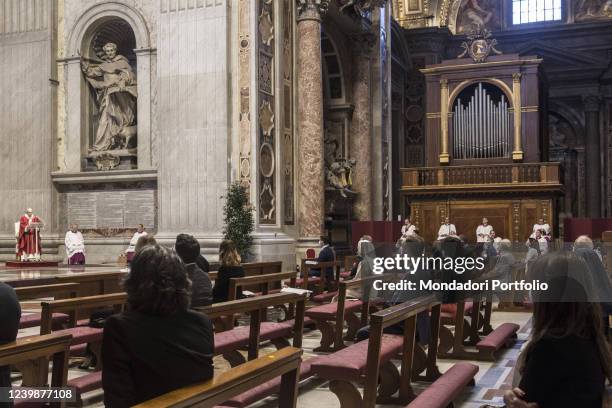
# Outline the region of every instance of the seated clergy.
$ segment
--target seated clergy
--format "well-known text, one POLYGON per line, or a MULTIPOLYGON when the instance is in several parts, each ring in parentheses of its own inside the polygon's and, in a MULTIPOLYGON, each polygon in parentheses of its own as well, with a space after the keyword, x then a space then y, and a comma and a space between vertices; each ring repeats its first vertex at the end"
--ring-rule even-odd
POLYGON ((193 236, 185 234, 179 234, 176 239, 175 248, 176 252, 185 264, 188 276, 192 283, 191 292, 191 307, 197 307, 206 306, 212 304, 212 284, 208 274, 200 269, 196 263, 196 259, 200 253, 200 246, 198 242, 193 236))
POLYGON ((451 236, 455 236, 458 234, 457 233, 455 225, 450 223, 449 218, 450 217, 445 217, 445 221, 444 222, 439 229, 438 235, 437 239, 441 241, 447 237, 451 236))
MULTIPOLYGON (((319 241, 319 245, 322 247, 316 260, 318 262, 326 262, 335 261, 336 258, 334 249, 331 246, 331 242, 328 237, 322 236, 319 241)), ((325 267, 325 273, 326 281, 329 282, 334 280, 334 267, 325 267)), ((321 276, 321 269, 310 269, 309 276, 321 276)))
MULTIPOLYGON (((220 246, 219 253, 219 260, 221 265, 219 268, 213 291, 213 303, 226 302, 229 298, 229 284, 231 278, 235 278, 244 277, 244 270, 241 265, 241 258, 235 245, 232 240, 223 240, 220 246)), ((238 287, 236 298, 242 298, 242 289, 238 287)))
POLYGON ((411 235, 415 235, 416 226, 413 224, 411 224, 410 218, 406 218, 401 230, 402 236, 404 239, 411 235))
POLYGON ((541 231, 543 236, 549 236, 551 231, 548 223, 545 223, 544 218, 539 218, 538 223, 534 224, 533 227, 533 231, 531 237, 535 238, 536 232, 536 231, 540 230, 541 231))
POLYGON ((145 229, 143 224, 138 224, 138 226, 137 230, 134 234, 131 239, 128 247, 125 252, 127 259, 128 262, 132 262, 131 261, 134 257, 136 250, 136 246, 140 237, 148 235, 145 229))
POLYGON ((71 224, 69 230, 66 234, 65 239, 65 247, 69 265, 81 265, 85 264, 85 250, 84 239, 82 233, 78 229, 78 224, 71 224))
POLYGON ((102 347, 104 403, 107 407, 120 408, 129 407, 179 388, 213 378, 214 335, 211 321, 205 314, 189 310, 190 286, 184 264, 175 252, 156 245, 145 247, 135 255, 131 265, 131 271, 125 283, 129 307, 127 311, 109 317, 105 322, 102 347))

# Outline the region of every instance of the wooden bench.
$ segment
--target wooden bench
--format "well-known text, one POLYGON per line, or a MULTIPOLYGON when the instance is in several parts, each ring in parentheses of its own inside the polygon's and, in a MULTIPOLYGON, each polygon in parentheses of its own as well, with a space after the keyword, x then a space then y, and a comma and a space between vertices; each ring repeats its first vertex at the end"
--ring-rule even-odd
POLYGON ((478 332, 479 328, 480 310, 480 295, 475 295, 473 299, 471 311, 471 323, 467 324, 464 320, 466 305, 465 301, 456 303, 456 313, 454 321, 454 331, 443 325, 440 329, 440 338, 439 357, 443 358, 476 360, 481 361, 495 361, 495 353, 504 346, 508 347, 513 344, 517 337, 516 333, 521 326, 513 323, 504 323, 492 331, 482 340, 478 332), (477 351, 473 351, 466 349, 465 345, 471 345, 476 347, 477 351), (466 330, 469 331, 466 335, 466 330))
POLYGON ((292 347, 288 347, 256 359, 217 375, 212 379, 203 383, 191 385, 168 393, 138 405, 135 408, 172 408, 195 407, 212 407, 222 403, 232 397, 256 387, 262 383, 281 376, 280 385, 280 394, 278 402, 278 408, 295 408, 297 399, 297 385, 301 360, 302 350, 292 347))
MULTIPOLYGON (((436 360, 440 317, 440 302, 432 295, 417 298, 372 314, 370 318, 370 330, 369 339, 352 345, 330 355, 316 357, 310 360, 312 373, 323 379, 330 380, 330 389, 339 399, 342 407, 372 408, 378 403, 405 404, 416 398, 410 382, 415 378, 415 373, 425 370, 426 374, 418 379, 433 381, 440 378, 436 360), (419 362, 415 357, 419 348, 415 340, 417 314, 431 310, 431 335, 425 360, 419 362), (403 335, 383 334, 386 327, 403 323, 403 335), (401 355, 401 373, 391 360, 401 355), (358 389, 359 383, 364 385, 363 397, 358 389), (392 396, 399 390, 398 398, 392 396)), ((463 373, 471 380, 474 376, 469 373, 463 373)))
MULTIPOLYGON (((53 363, 50 387, 65 387, 67 383, 69 347, 71 336, 67 334, 49 334, 42 336, 36 336, 18 339, 14 342, 0 345, 0 366, 15 366, 22 374, 22 386, 39 387, 48 387, 49 358, 53 363)), ((65 402, 51 403, 51 407, 65 407, 65 402)))
POLYGON ((257 293, 265 295, 271 293, 277 293, 280 291, 280 287, 283 281, 289 280, 289 287, 295 287, 297 272, 292 271, 288 272, 282 272, 236 278, 230 278, 228 300, 235 300, 237 295, 238 288, 257 287, 257 293))
POLYGON ((322 335, 320 346, 313 350, 318 351, 327 352, 340 349, 344 347, 343 334, 344 321, 346 320, 348 325, 348 331, 345 338, 352 341, 358 329, 366 325, 370 306, 370 302, 364 302, 360 300, 347 300, 346 295, 347 289, 362 286, 369 288, 372 283, 376 280, 381 280, 385 281, 395 278, 390 274, 378 275, 365 278, 339 282, 338 299, 339 301, 310 308, 305 313, 306 317, 312 318, 316 322, 317 328, 321 331, 322 335), (360 318, 355 314, 360 311, 362 316, 360 318))
MULTIPOLYGON (((15 291, 20 302, 28 300, 38 299, 45 297, 53 297, 54 299, 69 298, 73 298, 77 296, 78 290, 80 285, 77 283, 65 283, 61 284, 56 284, 37 286, 29 286, 16 288, 15 291)), ((41 313, 30 313, 32 314, 22 315, 19 326, 20 329, 35 327, 40 326, 41 322, 41 313)), ((70 315, 62 313, 54 313, 52 317, 52 323, 55 328, 59 328, 70 320, 70 315)))
MULTIPOLYGON (((257 262, 245 263, 241 264, 244 271, 244 276, 247 277, 280 273, 282 272, 282 261, 275 261, 271 262, 257 262)), ((211 270, 208 274, 211 281, 216 281, 218 274, 218 270, 211 270)), ((257 287, 256 286, 252 288, 245 288, 252 291, 256 291, 257 287)))
POLYGON ((278 293, 237 300, 229 301, 198 308, 195 309, 204 313, 212 319, 224 316, 234 316, 235 314, 246 313, 250 315, 250 326, 240 326, 224 331, 215 334, 215 355, 222 355, 233 367, 244 363, 244 358, 238 349, 242 347, 248 347, 248 359, 252 360, 258 357, 260 341, 270 341, 278 348, 289 346, 287 337, 293 336, 293 347, 301 348, 302 341, 306 295, 300 295, 293 293, 278 293), (263 310, 270 307, 288 304, 294 304, 295 318, 279 322, 262 322, 263 310))

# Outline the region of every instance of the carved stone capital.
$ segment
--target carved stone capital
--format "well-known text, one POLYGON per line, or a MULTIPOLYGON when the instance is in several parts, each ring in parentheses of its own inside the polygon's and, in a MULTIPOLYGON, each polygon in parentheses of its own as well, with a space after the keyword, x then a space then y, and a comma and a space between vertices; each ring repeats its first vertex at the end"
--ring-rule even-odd
POLYGON ((448 88, 448 80, 446 79, 441 79, 440 82, 441 88, 448 88))
POLYGON ((601 102, 599 97, 594 95, 588 95, 590 96, 585 96, 583 99, 583 103, 585 112, 599 112, 600 108, 600 102, 601 102))
POLYGON ((514 73, 512 74, 513 80, 513 82, 520 82, 522 74, 520 73, 514 73))
POLYGON ((327 12, 329 5, 329 0, 297 0, 297 21, 308 20, 313 20, 320 21, 323 15, 327 12))

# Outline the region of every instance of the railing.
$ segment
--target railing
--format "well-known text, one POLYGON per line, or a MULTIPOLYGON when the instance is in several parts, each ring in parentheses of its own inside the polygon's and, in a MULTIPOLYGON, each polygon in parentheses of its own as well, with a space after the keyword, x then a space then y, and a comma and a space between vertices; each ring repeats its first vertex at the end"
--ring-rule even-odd
POLYGON ((559 163, 515 163, 511 164, 471 165, 437 167, 405 168, 401 170, 404 189, 423 187, 461 186, 517 184, 532 184, 537 183, 560 184, 560 170, 559 163))

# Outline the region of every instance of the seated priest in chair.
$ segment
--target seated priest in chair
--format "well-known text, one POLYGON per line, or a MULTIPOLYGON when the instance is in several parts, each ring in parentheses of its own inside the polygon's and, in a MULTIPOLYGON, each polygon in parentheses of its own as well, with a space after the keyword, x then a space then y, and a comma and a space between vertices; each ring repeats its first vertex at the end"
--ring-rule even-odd
POLYGON ((25 214, 20 217, 19 225, 18 244, 18 253, 20 261, 40 261, 42 252, 41 248, 40 229, 42 228, 43 224, 42 220, 37 216, 33 214, 32 208, 28 208, 25 214))
POLYGON ((66 233, 65 240, 66 253, 68 258, 68 265, 85 265, 85 250, 84 239, 82 233, 78 229, 78 224, 71 224, 68 232, 66 233))

